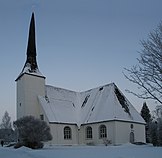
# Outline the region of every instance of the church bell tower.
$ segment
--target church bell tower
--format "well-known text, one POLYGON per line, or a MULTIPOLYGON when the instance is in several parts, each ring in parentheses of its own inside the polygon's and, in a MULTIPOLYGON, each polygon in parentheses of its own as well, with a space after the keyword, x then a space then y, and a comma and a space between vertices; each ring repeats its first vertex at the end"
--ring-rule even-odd
POLYGON ((26 55, 27 55, 25 64, 21 72, 15 81, 16 81, 17 85, 17 119, 18 119, 24 116, 31 115, 37 117, 39 117, 41 113, 41 108, 39 105, 38 100, 38 96, 45 96, 45 78, 40 72, 37 63, 36 56, 37 56, 36 52, 36 48, 35 29, 35 24, 34 13, 32 13, 29 30, 28 43, 27 47, 27 51, 26 55))

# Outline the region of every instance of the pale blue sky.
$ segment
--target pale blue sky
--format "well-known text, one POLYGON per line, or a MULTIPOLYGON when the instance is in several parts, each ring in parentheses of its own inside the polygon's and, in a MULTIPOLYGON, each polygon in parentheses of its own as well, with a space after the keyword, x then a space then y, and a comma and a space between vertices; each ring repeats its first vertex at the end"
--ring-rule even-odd
POLYGON ((73 90, 76 91, 82 91, 112 82, 114 82, 136 108, 137 110, 141 109, 143 101, 130 94, 126 93, 124 89, 135 89, 135 86, 124 78, 122 72, 124 67, 129 68, 137 63, 136 59, 139 55, 138 52, 141 48, 139 40, 146 39, 149 32, 156 28, 162 19, 162 0, 76 0, 0 0, 0 46, 1 62, 0 60, 1 77, 0 88, 1 86, 0 104, 1 108, 0 113, 0 119, 6 110, 7 110, 14 121, 16 117, 16 83, 14 81, 21 71, 24 65, 26 58, 26 51, 28 36, 28 29, 32 11, 34 10, 35 14, 36 28, 37 58, 39 69, 46 77, 46 84, 73 90))

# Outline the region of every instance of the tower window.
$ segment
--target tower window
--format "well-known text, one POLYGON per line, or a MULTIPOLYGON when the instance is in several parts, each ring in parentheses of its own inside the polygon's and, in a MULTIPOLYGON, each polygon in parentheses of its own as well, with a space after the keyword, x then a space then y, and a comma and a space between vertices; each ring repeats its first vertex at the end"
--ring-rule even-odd
POLYGON ((44 120, 44 115, 42 113, 40 116, 41 121, 42 120, 44 120))

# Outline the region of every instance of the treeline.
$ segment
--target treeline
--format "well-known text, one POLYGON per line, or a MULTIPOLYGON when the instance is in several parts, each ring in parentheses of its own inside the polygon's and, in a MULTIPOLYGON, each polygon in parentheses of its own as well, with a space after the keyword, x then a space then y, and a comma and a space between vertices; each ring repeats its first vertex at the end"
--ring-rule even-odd
POLYGON ((142 116, 146 123, 145 130, 146 128, 146 143, 151 143, 155 146, 162 146, 162 106, 157 106, 153 112, 151 113, 153 114, 151 114, 149 109, 145 101, 143 104, 143 106, 141 110, 141 116, 142 116))

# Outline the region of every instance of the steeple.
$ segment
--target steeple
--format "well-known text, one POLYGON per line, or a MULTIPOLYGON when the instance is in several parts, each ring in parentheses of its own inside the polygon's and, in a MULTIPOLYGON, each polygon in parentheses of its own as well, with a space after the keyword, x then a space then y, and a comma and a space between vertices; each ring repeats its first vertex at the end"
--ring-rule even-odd
POLYGON ((36 71, 38 68, 36 58, 36 50, 35 35, 35 24, 34 13, 32 13, 31 21, 30 22, 29 35, 28 39, 27 52, 27 59, 24 67, 28 66, 29 68, 30 66, 30 72, 36 72, 36 71))
POLYGON ((37 117, 35 118, 39 118, 42 113, 40 107, 38 100, 38 96, 44 96, 45 98, 45 78, 40 72, 37 65, 36 56, 36 50, 35 31, 35 26, 34 13, 32 13, 29 29, 29 33, 28 40, 26 55, 27 55, 25 64, 21 72, 15 81, 16 81, 17 89, 17 119, 18 119, 25 116, 31 115, 37 117))
POLYGON ((27 74, 29 74, 45 78, 40 72, 38 68, 36 57, 36 46, 35 31, 35 24, 34 13, 33 11, 31 18, 29 30, 28 42, 26 55, 27 55, 26 61, 24 66, 20 74, 16 80, 17 81, 22 75, 26 73, 27 74))

